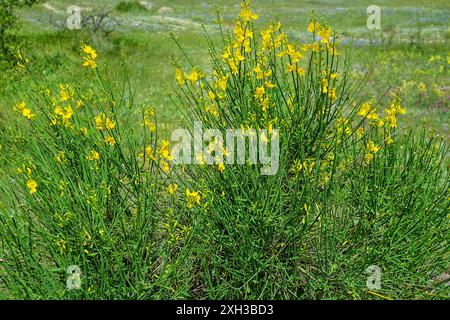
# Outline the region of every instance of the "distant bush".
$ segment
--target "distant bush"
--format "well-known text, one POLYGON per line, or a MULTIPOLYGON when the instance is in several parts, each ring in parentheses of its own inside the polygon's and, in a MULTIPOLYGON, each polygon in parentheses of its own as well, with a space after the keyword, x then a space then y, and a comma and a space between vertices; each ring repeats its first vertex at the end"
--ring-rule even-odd
POLYGON ((138 11, 140 11, 145 10, 145 6, 144 8, 138 1, 120 1, 116 6, 116 10, 123 12, 138 11))

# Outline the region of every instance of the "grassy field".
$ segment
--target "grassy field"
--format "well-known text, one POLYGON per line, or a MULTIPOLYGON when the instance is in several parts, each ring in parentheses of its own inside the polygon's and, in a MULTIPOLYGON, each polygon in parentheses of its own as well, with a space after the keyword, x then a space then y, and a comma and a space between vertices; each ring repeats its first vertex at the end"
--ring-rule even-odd
MULTIPOLYGON (((350 5, 343 1, 257 1, 254 5, 260 16, 261 25, 275 18, 281 19, 289 35, 303 42, 307 35, 306 28, 309 16, 314 12, 327 20, 343 37, 343 43, 354 42, 352 53, 352 67, 356 77, 360 79, 370 72, 367 94, 381 95, 388 91, 400 91, 410 107, 414 110, 409 116, 413 123, 424 121, 448 138, 449 107, 448 44, 450 37, 448 22, 450 7, 446 1, 432 1, 424 4, 418 1, 386 1, 378 3, 382 9, 382 31, 371 31, 366 28, 367 9, 371 1, 353 1, 350 5), (417 87, 422 81, 427 89, 420 94, 417 87)), ((231 27, 235 16, 239 11, 239 1, 222 1, 219 6, 215 1, 164 1, 152 2, 152 8, 122 12, 115 9, 120 1, 102 1, 93 4, 89 1, 79 1, 78 5, 83 8, 91 8, 92 12, 85 13, 109 12, 122 24, 108 37, 83 31, 72 32, 52 27, 48 21, 64 23, 66 16, 65 11, 72 1, 47 1, 56 12, 44 7, 33 7, 20 13, 24 26, 21 32, 24 37, 25 49, 43 74, 57 82, 61 75, 69 74, 75 77, 83 77, 77 63, 79 42, 83 40, 94 44, 102 54, 101 59, 108 63, 108 69, 114 74, 123 61, 128 68, 131 80, 136 88, 137 100, 151 103, 161 110, 162 121, 171 123, 180 117, 168 97, 173 82, 174 66, 162 57, 181 56, 169 32, 174 32, 184 47, 197 62, 205 64, 208 60, 202 25, 213 35, 218 33, 213 23, 215 7, 219 9, 226 26, 231 27), (157 10, 165 5, 174 9, 173 13, 161 16, 157 10)), ((10 99, 16 95, 12 86, 1 86, 7 90, 1 97, 2 105, 9 106, 15 101, 10 99)))
MULTIPOLYGON (((367 133, 359 147, 355 141, 345 146, 336 134, 333 159, 337 177, 333 187, 325 187, 323 172, 316 173, 298 180, 291 177, 297 160, 330 162, 330 157, 293 142, 285 151, 289 156, 280 167, 281 177, 264 180, 250 171, 236 169, 227 176, 194 169, 170 175, 156 174, 131 153, 147 140, 138 134, 139 126, 130 125, 140 108, 154 108, 160 128, 154 142, 177 128, 209 115, 189 113, 191 99, 197 92, 179 87, 175 78, 177 65, 186 66, 191 62, 207 73, 212 72, 209 44, 221 44, 222 34, 215 21, 217 8, 225 29, 232 29, 241 10, 239 0, 209 1, 174 0, 145 2, 113 0, 76 1, 87 24, 80 30, 68 30, 65 25, 71 0, 51 1, 17 12, 21 25, 18 35, 23 54, 27 57, 32 75, 19 68, 4 68, 0 81, 0 223, 5 230, 0 242, 0 285, 0 298, 130 298, 134 299, 205 298, 412 299, 449 298, 449 288, 432 280, 449 272, 448 179, 450 131, 450 2, 443 0, 425 2, 410 0, 378 1, 381 11, 381 30, 368 30, 366 8, 374 1, 284 1, 266 0, 252 1, 252 10, 260 15, 255 25, 263 27, 279 18, 290 41, 303 45, 312 39, 308 29, 310 17, 317 16, 327 22, 339 34, 339 57, 347 60, 348 72, 342 81, 353 86, 363 85, 358 91, 339 87, 352 98, 339 100, 335 110, 357 110, 361 101, 376 100, 380 112, 393 107, 397 97, 407 112, 399 118, 394 132, 409 132, 380 157, 379 162, 369 170, 367 156, 356 166, 347 163, 387 132, 377 129, 367 133), (71 84, 90 108, 90 117, 103 108, 127 120, 116 120, 115 151, 104 157, 105 149, 92 139, 80 144, 75 135, 58 132, 56 136, 37 124, 23 124, 13 107, 23 100, 41 104, 35 89, 51 88, 57 97, 60 84, 71 84), (65 290, 65 268, 71 264, 80 265, 87 273, 83 290, 65 290), (12 173, 24 163, 22 170, 36 171, 32 160, 38 168, 39 198, 35 198, 12 173), (384 273, 383 290, 366 290, 366 269, 371 264, 381 264, 384 273), (98 73, 82 68, 80 43, 87 43, 97 50, 98 73), (50 163, 45 153, 55 147, 70 158, 67 171, 62 173, 50 163), (11 260, 24 271, 9 278, 1 263, 11 260), (101 164, 91 165, 93 154, 83 156, 89 145, 102 155, 101 164), (166 188, 176 186, 188 201, 188 208, 166 188), (104 18, 99 30, 94 30, 92 20, 104 13, 104 18), (78 216, 76 232, 68 227, 69 216, 78 216), (197 208, 195 195, 188 196, 188 189, 200 192, 197 208), (32 245, 35 241, 48 242, 48 246, 32 245), (155 218, 140 215, 154 211, 155 218), (265 194, 263 190, 275 190, 273 196, 265 194), (45 211, 58 222, 47 220, 45 211), (37 231, 42 224, 49 233, 37 231), (210 195, 220 189, 222 197, 210 195), (341 165, 349 169, 339 175, 341 165), (131 88, 122 87, 124 78, 131 88), (71 200, 62 200, 65 191, 71 200), (15 220, 16 214, 27 218, 15 220), (107 200, 112 191, 114 200, 107 200), (142 168, 153 174, 141 173, 142 168), (306 217, 299 220, 298 212, 306 217)), ((307 119, 338 128, 342 119, 331 114, 328 120, 312 118, 311 114, 299 110, 298 127, 280 121, 281 132, 309 141, 307 119)), ((319 126, 311 144, 329 150, 328 131, 319 126)), ((239 127, 241 114, 230 111, 229 121, 239 127)), ((160 145, 158 162, 165 164, 164 147, 160 145)), ((323 107, 314 99, 303 101, 306 106, 323 107)), ((312 82, 320 78, 320 74, 307 70, 312 82)), ((279 120, 286 110, 278 110, 270 117, 279 120)), ((317 94, 312 87, 304 86, 306 96, 317 94)), ((80 126, 84 118, 80 116, 75 125, 80 126)), ((292 84, 283 78, 286 89, 292 84)))

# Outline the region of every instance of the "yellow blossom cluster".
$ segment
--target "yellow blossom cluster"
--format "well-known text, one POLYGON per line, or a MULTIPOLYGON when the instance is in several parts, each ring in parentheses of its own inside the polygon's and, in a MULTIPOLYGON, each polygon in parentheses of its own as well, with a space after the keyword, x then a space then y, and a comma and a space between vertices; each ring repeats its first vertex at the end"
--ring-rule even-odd
POLYGON ((13 107, 13 110, 19 113, 27 119, 30 120, 34 119, 36 115, 26 106, 25 102, 21 101, 23 102, 20 102, 13 107))
POLYGON ((35 168, 34 164, 31 161, 27 164, 23 163, 21 167, 17 168, 17 173, 25 175, 27 179, 26 186, 30 194, 32 194, 36 193, 38 188, 38 184, 36 180, 33 179, 32 174, 32 173, 35 168))
POLYGON ((97 64, 96 61, 97 57, 97 53, 90 45, 84 44, 81 49, 84 54, 83 59, 84 61, 83 66, 86 67, 90 67, 94 69, 97 68, 97 64))
POLYGON ((101 131, 104 130, 110 130, 114 129, 116 125, 115 121, 112 120, 102 112, 100 112, 95 118, 95 125, 96 129, 101 131))

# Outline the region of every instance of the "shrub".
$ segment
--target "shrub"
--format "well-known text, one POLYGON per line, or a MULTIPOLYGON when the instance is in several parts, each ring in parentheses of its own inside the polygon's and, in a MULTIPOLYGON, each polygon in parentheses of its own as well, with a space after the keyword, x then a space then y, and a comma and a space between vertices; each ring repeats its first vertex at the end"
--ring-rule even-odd
MULTIPOLYGON (((138 118, 131 99, 132 95, 130 89, 123 86, 118 90, 118 83, 106 81, 97 70, 97 52, 91 47, 84 44, 84 66, 98 74, 98 80, 89 88, 83 88, 74 83, 61 83, 56 88, 40 79, 38 87, 29 91, 29 97, 15 105, 13 109, 28 121, 22 135, 15 134, 17 142, 23 150, 23 155, 9 154, 8 162, 17 164, 14 175, 1 186, 2 192, 12 197, 2 199, 1 217, 3 253, 6 257, 6 276, 1 279, 7 289, 5 297, 42 298, 139 298, 154 294, 152 285, 165 253, 161 251, 159 245, 168 241, 160 236, 158 194, 161 187, 158 155, 151 150, 156 150, 157 125, 153 109, 145 107, 138 118), (82 290, 67 290, 66 281, 71 270, 81 270, 82 290), (140 118, 143 126, 136 126, 131 123, 140 118), (13 192, 7 192, 6 188, 13 188, 13 192)), ((27 70, 31 71, 28 65, 23 65, 27 70)))
MULTIPOLYGON (((353 84, 348 77, 348 62, 337 49, 338 37, 329 26, 312 18, 308 27, 312 41, 301 46, 292 42, 284 32, 280 22, 273 22, 259 34, 255 27, 256 16, 245 1, 232 33, 222 31, 222 47, 219 51, 208 36, 211 74, 205 74, 194 66, 177 69, 177 100, 191 127, 197 121, 222 132, 230 128, 256 129, 279 130, 278 136, 254 136, 248 140, 280 139, 280 160, 278 174, 271 176, 261 176, 259 165, 231 166, 218 161, 215 168, 208 166, 187 166, 184 180, 189 182, 190 188, 203 195, 194 223, 197 227, 195 256, 202 269, 192 283, 207 283, 203 290, 208 298, 305 298, 368 297, 365 270, 371 265, 378 265, 383 271, 383 283, 387 293, 397 296, 422 295, 424 290, 407 285, 411 283, 427 287, 431 275, 448 267, 444 257, 448 257, 448 173, 445 167, 446 148, 438 137, 399 131, 397 117, 406 112, 396 97, 391 102, 360 101, 361 86, 353 84), (384 115, 379 105, 387 104, 384 115)), ((204 142, 213 153, 224 146, 213 140, 204 142)), ((197 158, 209 156, 200 154, 197 158)))
POLYGON ((122 12, 139 11, 144 11, 146 10, 144 6, 143 6, 137 1, 121 1, 116 5, 115 9, 122 12))
POLYGON ((0 0, 0 60, 14 61, 12 57, 16 51, 16 42, 17 38, 14 34, 14 30, 18 25, 17 18, 14 14, 15 9, 33 5, 41 2, 41 0, 0 0))

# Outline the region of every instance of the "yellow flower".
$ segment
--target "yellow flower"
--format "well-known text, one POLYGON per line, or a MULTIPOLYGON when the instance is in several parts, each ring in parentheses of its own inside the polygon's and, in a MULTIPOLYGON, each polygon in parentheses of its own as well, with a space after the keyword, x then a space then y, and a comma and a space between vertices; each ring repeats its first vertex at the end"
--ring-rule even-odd
POLYGON ((402 114, 402 115, 406 113, 406 109, 401 106, 400 103, 399 99, 394 99, 394 100, 391 104, 390 109, 389 109, 385 111, 389 114, 395 115, 398 114, 402 114))
POLYGON ((287 41, 287 35, 284 33, 282 33, 276 37, 274 42, 275 48, 279 48, 281 45, 287 41))
POLYGON ((380 119, 377 119, 379 120, 375 122, 375 123, 377 127, 381 127, 384 126, 384 121, 380 119))
POLYGON ((323 43, 328 43, 330 39, 331 33, 331 29, 327 27, 324 27, 320 29, 317 34, 321 39, 320 41, 323 43))
POLYGON ((420 93, 422 93, 422 94, 426 92, 427 91, 427 87, 425 83, 424 82, 420 82, 417 86, 420 93))
POLYGON ((95 125, 98 130, 104 130, 104 123, 103 119, 104 115, 105 114, 101 113, 96 117, 95 118, 95 125))
POLYGON ((65 108, 65 113, 63 117, 66 119, 71 119, 74 113, 73 109, 71 109, 73 108, 69 106, 65 108))
POLYGON ((371 102, 367 102, 363 103, 360 109, 357 114, 362 117, 366 118, 371 110, 372 110, 372 106, 371 102))
POLYGON ((328 91, 328 80, 329 79, 325 78, 323 79, 322 80, 322 93, 327 93, 328 91))
POLYGON ((173 155, 172 157, 171 153, 169 149, 169 146, 170 144, 168 140, 164 140, 163 142, 162 140, 162 144, 159 150, 158 149, 158 154, 163 158, 166 160, 171 161, 173 160, 173 155))
POLYGON ((372 109, 366 117, 367 119, 372 120, 378 120, 379 118, 379 116, 375 107, 374 109, 372 109))
POLYGON ((236 64, 234 60, 232 59, 231 58, 228 62, 229 66, 231 70, 234 75, 238 74, 238 69, 236 64))
POLYGON ((86 127, 82 127, 81 129, 80 127, 80 131, 82 135, 87 136, 88 132, 88 129, 86 127))
POLYGON ((253 11, 249 8, 248 7, 248 2, 244 2, 241 6, 241 10, 240 17, 243 21, 248 22, 252 20, 254 21, 258 19, 258 15, 254 13, 251 12, 253 11))
POLYGON ((198 72, 195 70, 193 70, 190 75, 187 75, 185 72, 185 78, 191 81, 192 84, 194 84, 198 81, 200 76, 198 72))
POLYGON ((222 90, 225 91, 227 87, 227 78, 228 80, 227 76, 223 76, 219 81, 219 85, 222 90))
POLYGON ((372 140, 368 141, 367 145, 367 149, 371 152, 376 153, 379 151, 379 147, 372 141, 370 141, 372 140))
POLYGON ((84 44, 82 47, 83 52, 90 56, 94 61, 97 57, 97 55, 96 50, 95 50, 89 45, 84 44))
POLYGON ((92 67, 90 68, 95 69, 97 67, 97 63, 93 60, 85 57, 84 59, 85 61, 83 64, 84 67, 92 67))
POLYGON ((231 153, 230 152, 229 150, 223 147, 222 148, 222 153, 223 157, 229 157, 231 153))
POLYGON ((167 189, 168 193, 171 194, 175 194, 175 193, 178 189, 178 185, 173 183, 169 185, 167 189))
MULTIPOLYGON (((68 106, 63 108, 59 106, 57 106, 54 111, 55 115, 61 119, 63 125, 67 127, 70 125, 70 120, 73 116, 74 112, 72 108, 73 107, 68 106)), ((52 123, 55 124, 57 123, 57 118, 53 118, 52 123)))
POLYGON ((166 161, 162 161, 160 162, 161 168, 165 173, 168 173, 170 170, 170 166, 168 162, 166 161))
POLYGON ((358 138, 361 138, 362 137, 364 133, 364 129, 363 127, 359 127, 356 131, 358 138))
POLYGON ((390 108, 385 110, 387 114, 386 118, 385 119, 391 128, 396 128, 397 126, 397 122, 396 115, 399 114, 404 114, 406 113, 406 109, 401 106, 400 103, 399 99, 396 98, 396 99, 391 103, 390 108))
POLYGON ((299 75, 304 75, 305 73, 305 72, 304 68, 300 67, 301 68, 297 68, 297 71, 299 75))
POLYGON ((65 156, 65 152, 61 151, 60 151, 55 158, 56 162, 60 164, 64 163, 66 158, 65 156))
POLYGON ((151 146, 148 146, 144 148, 144 152, 140 153, 139 155, 142 159, 145 155, 145 157, 149 158, 154 161, 156 160, 153 149, 151 146))
POLYGON ((266 30, 261 31, 262 41, 263 41, 262 48, 265 49, 270 49, 272 46, 272 38, 274 30, 273 24, 271 24, 269 28, 266 30))
POLYGON ((232 55, 230 46, 226 46, 222 54, 223 61, 225 62, 230 59, 232 55))
POLYGON ((67 247, 66 245, 66 241, 62 239, 60 239, 56 241, 56 243, 61 251, 65 251, 67 247))
POLYGON ((225 169, 225 166, 223 162, 222 162, 217 165, 217 169, 222 173, 225 169))
POLYGON ((368 163, 373 159, 374 155, 370 153, 366 153, 368 154, 365 154, 364 159, 366 163, 368 163))
POLYGON ((329 90, 328 94, 331 102, 333 103, 336 97, 336 90, 335 88, 331 88, 333 89, 329 90))
POLYGON ((31 179, 29 180, 28 180, 26 185, 29 190, 30 194, 33 194, 37 192, 37 189, 38 185, 36 181, 32 179, 31 179))
POLYGON ((149 108, 151 109, 146 110, 144 114, 144 118, 143 125, 144 127, 148 127, 150 131, 154 132, 156 130, 156 126, 154 122, 154 121, 150 120, 155 116, 155 111, 153 108, 149 108))
POLYGON ((314 52, 318 52, 320 51, 320 47, 318 43, 315 41, 314 41, 311 47, 311 50, 314 52))
POLYGON ((260 136, 260 141, 264 143, 268 143, 268 140, 266 135, 265 132, 262 132, 260 136))
POLYGON ((211 101, 215 100, 216 98, 216 96, 212 90, 209 90, 208 96, 211 101))
POLYGON ((20 49, 19 49, 16 55, 17 61, 17 65, 21 68, 25 68, 25 67, 29 62, 29 60, 27 58, 23 57, 22 53, 21 53, 20 49))
POLYGON ((97 56, 97 52, 89 45, 84 44, 82 47, 82 50, 85 55, 83 58, 84 61, 83 66, 87 67, 96 68, 97 66, 96 60, 97 56))
POLYGON ((260 86, 262 87, 257 87, 255 91, 255 95, 254 95, 256 99, 261 100, 262 100, 263 95, 265 94, 265 90, 264 86, 260 86))
POLYGON ((298 73, 300 75, 304 75, 305 73, 305 72, 304 68, 300 67, 296 67, 298 66, 292 64, 288 64, 287 67, 287 71, 293 73, 298 73))
MULTIPOLYGON (((297 159, 297 161, 296 159, 291 167, 291 170, 290 171, 294 173, 298 173, 302 171, 303 167, 303 165, 301 161, 297 159)), ((306 162, 305 165, 307 166, 306 162)))
POLYGON ((98 130, 104 130, 106 129, 111 130, 115 128, 115 122, 113 121, 102 112, 95 117, 95 125, 98 130))
POLYGON ((106 136, 104 140, 105 142, 106 143, 112 146, 116 144, 116 142, 115 138, 111 136, 106 136))
POLYGON ((71 95, 69 91, 69 86, 67 85, 59 84, 60 90, 60 98, 63 103, 71 98, 71 95))
POLYGON ((90 151, 88 155, 86 157, 87 160, 92 161, 98 161, 100 159, 100 155, 97 151, 93 150, 91 151, 90 151))
POLYGON ((187 188, 185 192, 188 203, 187 205, 189 209, 190 208, 191 208, 196 204, 200 206, 201 204, 201 198, 198 191, 192 191, 192 192, 187 188))
POLYGON ((389 135, 386 139, 386 144, 389 145, 393 143, 394 141, 394 139, 390 136, 389 135))
POLYGON ((388 114, 385 119, 387 123, 388 123, 391 128, 396 128, 397 126, 397 121, 396 116, 391 114, 392 115, 388 114))
POLYGON ((34 118, 35 116, 36 115, 32 113, 30 109, 26 108, 25 107, 22 111, 22 115, 26 118, 30 120, 34 118))
POLYGON ((219 115, 219 111, 217 107, 218 106, 212 105, 208 105, 205 107, 205 111, 206 113, 210 113, 214 116, 218 116, 219 115))
MULTIPOLYGON (((25 172, 27 176, 28 176, 30 180, 31 179, 32 169, 28 167, 27 168, 25 163, 23 163, 21 169, 20 166, 17 170, 18 173, 20 174, 25 172)), ((30 163, 30 164, 33 168, 34 169, 36 168, 30 163)))
POLYGON ((181 69, 178 68, 176 71, 176 79, 179 85, 181 86, 185 84, 185 80, 183 76, 183 74, 181 70, 181 69))
POLYGON ((152 156, 153 154, 153 150, 151 146, 147 146, 145 149, 145 154, 148 156, 152 156))
POLYGON ((264 98, 262 101, 260 101, 263 113, 264 112, 266 112, 269 107, 270 103, 269 97, 264 98))
POLYGON ((31 120, 35 117, 35 113, 34 115, 28 107, 27 109, 25 102, 22 101, 14 106, 13 109, 15 111, 19 113, 23 116, 29 120, 31 120))
POLYGON ((299 51, 295 50, 294 46, 290 44, 288 44, 287 48, 286 53, 292 60, 293 63, 297 63, 303 56, 299 51))
POLYGON ((265 87, 269 89, 271 88, 275 88, 273 87, 277 86, 270 81, 266 81, 264 84, 265 87))
POLYGON ((195 158, 196 160, 199 165, 204 165, 205 163, 204 156, 203 152, 199 152, 199 153, 195 155, 195 158))
POLYGON ((107 117, 105 120, 105 125, 106 129, 111 130, 115 128, 115 122, 111 120, 107 117))
POLYGON ((259 79, 263 79, 264 77, 264 73, 262 69, 261 70, 261 66, 259 62, 256 67, 254 69, 255 75, 256 73, 256 78, 259 79))
POLYGON ((308 32, 313 33, 317 31, 320 27, 320 24, 317 22, 313 22, 311 21, 308 25, 308 29, 307 27, 308 32))
POLYGON ((245 56, 242 55, 238 49, 236 52, 235 50, 235 58, 240 62, 244 61, 245 60, 245 56))

